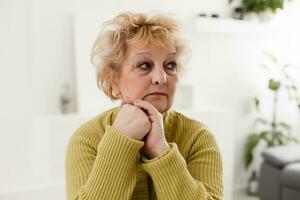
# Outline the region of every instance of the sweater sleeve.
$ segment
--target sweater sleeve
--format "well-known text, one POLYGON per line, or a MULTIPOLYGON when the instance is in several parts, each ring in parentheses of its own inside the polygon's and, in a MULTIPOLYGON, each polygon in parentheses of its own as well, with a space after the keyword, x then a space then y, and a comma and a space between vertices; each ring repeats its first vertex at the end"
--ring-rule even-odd
POLYGON ((158 200, 220 200, 223 198, 223 194, 222 161, 220 152, 213 136, 209 131, 205 130, 196 140, 191 147, 189 156, 186 161, 179 151, 176 143, 170 143, 171 149, 167 151, 160 157, 149 160, 143 156, 142 159, 142 168, 149 173, 153 181, 156 194, 158 200))
MULTIPOLYGON (((104 134, 98 145, 98 146, 93 145, 93 141, 91 137, 83 137, 80 134, 71 139, 68 145, 66 157, 66 178, 67 194, 68 200, 80 200, 111 199, 129 200, 136 185, 136 176, 139 158, 139 151, 143 146, 143 142, 132 139, 121 133, 118 130, 111 126, 107 126, 104 134)), ((86 134, 90 136, 92 134, 86 134)))

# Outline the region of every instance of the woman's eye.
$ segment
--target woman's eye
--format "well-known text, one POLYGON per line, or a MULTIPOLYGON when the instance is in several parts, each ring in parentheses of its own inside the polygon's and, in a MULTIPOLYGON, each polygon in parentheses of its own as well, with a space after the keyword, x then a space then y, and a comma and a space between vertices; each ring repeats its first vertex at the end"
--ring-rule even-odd
POLYGON ((143 63, 138 65, 139 68, 143 70, 147 70, 151 67, 150 63, 146 62, 143 63))
POLYGON ((171 62, 167 64, 166 67, 166 68, 170 70, 174 70, 175 71, 177 67, 177 66, 176 62, 171 62))

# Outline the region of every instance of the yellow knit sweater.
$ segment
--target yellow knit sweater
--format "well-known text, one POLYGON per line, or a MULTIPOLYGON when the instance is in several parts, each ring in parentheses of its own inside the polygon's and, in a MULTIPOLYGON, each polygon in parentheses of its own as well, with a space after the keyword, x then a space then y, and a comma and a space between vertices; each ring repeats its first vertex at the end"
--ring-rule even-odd
POLYGON ((166 151, 160 156, 150 160, 140 154, 140 150, 143 146, 144 142, 135 140, 123 134, 111 126, 120 108, 116 107, 105 112, 88 121, 77 129, 69 141, 66 154, 66 178, 67 196, 68 200, 150 200, 154 199, 161 200, 222 200, 223 192, 222 163, 221 155, 217 144, 213 136, 209 131, 206 126, 171 109, 163 114, 165 136, 172 149, 166 151))

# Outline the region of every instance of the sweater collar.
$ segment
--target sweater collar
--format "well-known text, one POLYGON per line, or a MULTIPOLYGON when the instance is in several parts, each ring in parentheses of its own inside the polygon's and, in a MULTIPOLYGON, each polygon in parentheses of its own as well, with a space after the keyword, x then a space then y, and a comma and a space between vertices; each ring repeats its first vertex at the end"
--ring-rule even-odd
POLYGON ((172 138, 172 134, 174 133, 173 129, 175 125, 174 123, 175 117, 175 111, 171 110, 173 109, 171 108, 164 113, 163 114, 163 118, 164 130, 165 136, 168 142, 170 142, 172 138))

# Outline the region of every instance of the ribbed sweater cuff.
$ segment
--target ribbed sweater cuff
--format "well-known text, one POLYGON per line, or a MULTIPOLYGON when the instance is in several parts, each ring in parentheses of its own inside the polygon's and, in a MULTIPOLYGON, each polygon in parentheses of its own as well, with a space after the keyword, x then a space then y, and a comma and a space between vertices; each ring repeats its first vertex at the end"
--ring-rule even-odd
POLYGON ((198 184, 191 175, 187 169, 186 162, 179 151, 176 143, 169 143, 172 149, 164 153, 164 155, 157 159, 148 160, 146 157, 142 157, 142 167, 151 177, 154 183, 155 189, 158 196, 162 199, 182 199, 178 197, 182 195, 186 197, 184 199, 197 199, 200 195, 206 199, 206 192, 205 188, 202 184, 198 184), (183 194, 178 191, 184 191, 183 194))
POLYGON ((163 170, 166 170, 165 166, 173 166, 169 169, 176 171, 177 170, 176 168, 182 169, 182 167, 186 167, 186 161, 182 157, 179 151, 176 143, 168 143, 171 147, 171 149, 167 150, 160 156, 156 158, 152 159, 148 159, 147 157, 143 156, 141 157, 142 161, 141 165, 145 171, 147 171, 150 175, 152 174, 156 176, 163 175, 165 176, 163 170), (176 165, 173 164, 177 163, 176 164, 176 165))
POLYGON ((115 156, 119 157, 123 160, 135 158, 139 154, 139 150, 143 147, 144 143, 144 142, 133 139, 127 136, 112 126, 107 126, 106 129, 105 133, 100 142, 98 146, 98 151, 111 151, 111 153, 116 154, 115 156))

